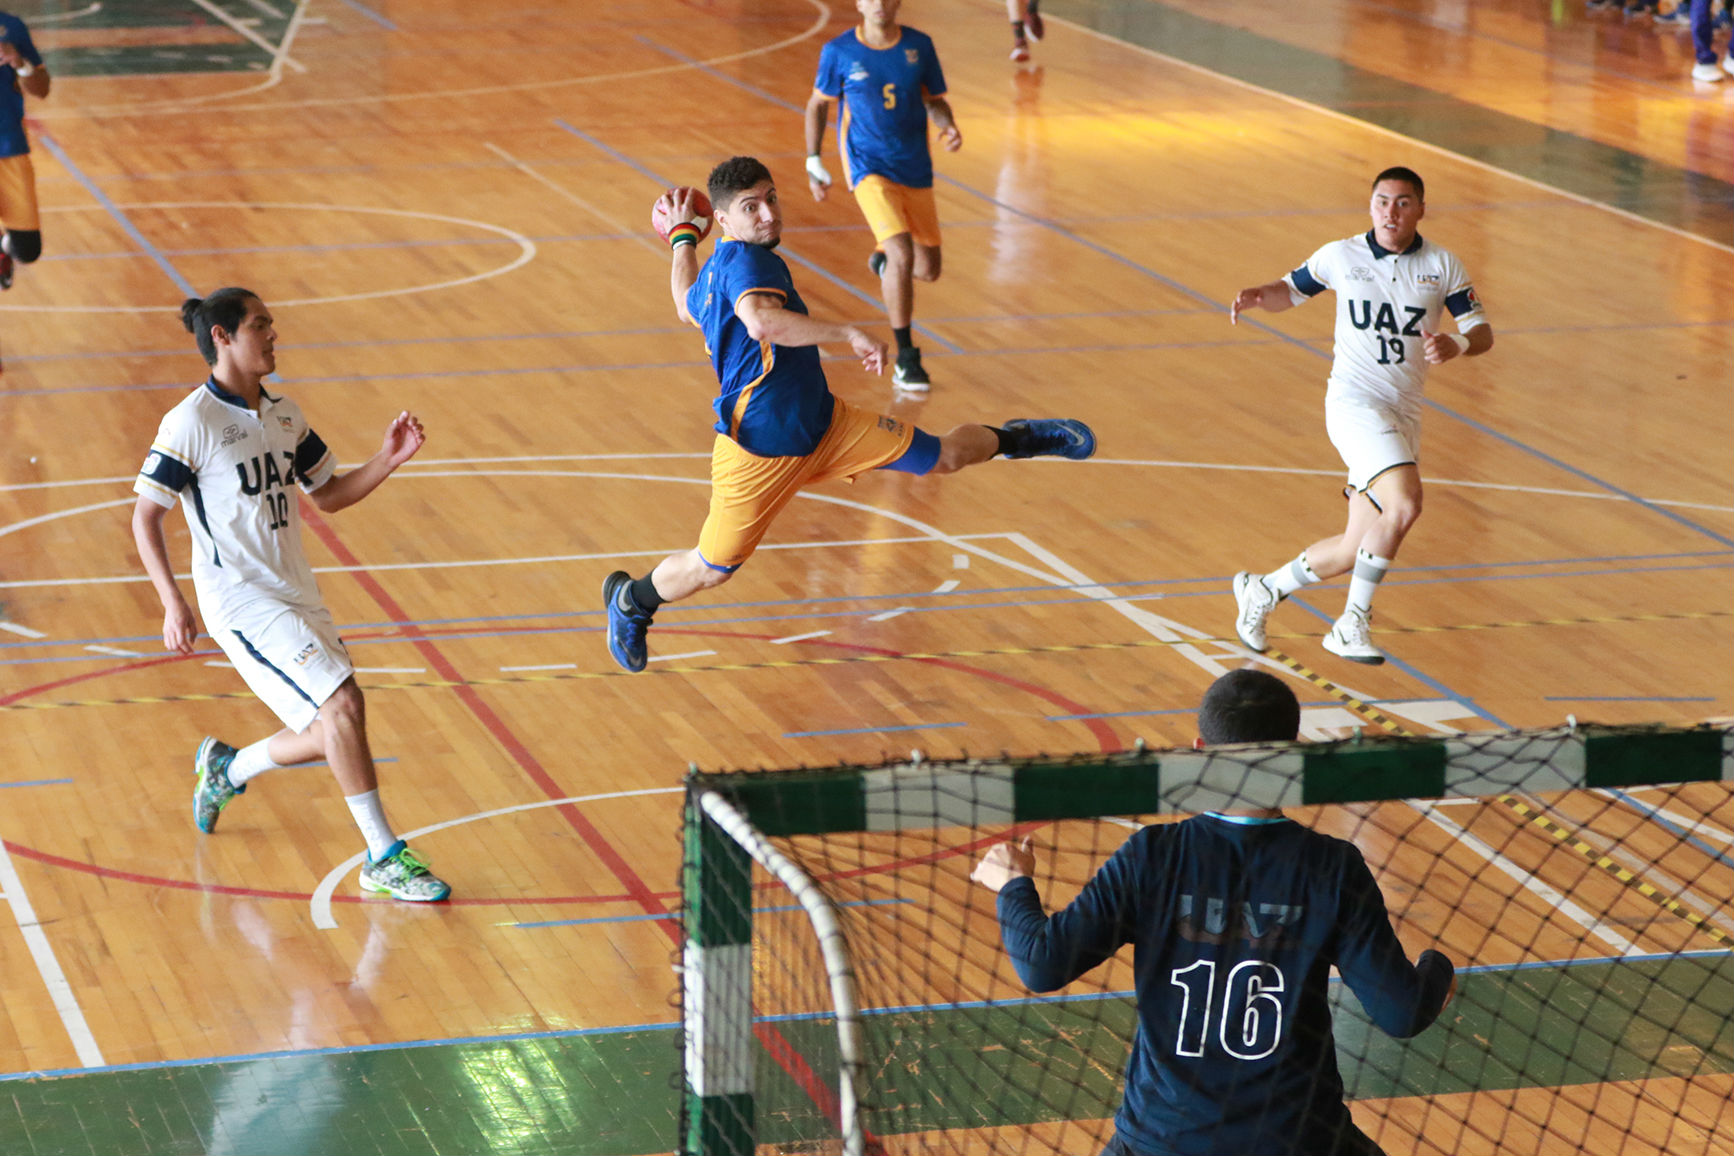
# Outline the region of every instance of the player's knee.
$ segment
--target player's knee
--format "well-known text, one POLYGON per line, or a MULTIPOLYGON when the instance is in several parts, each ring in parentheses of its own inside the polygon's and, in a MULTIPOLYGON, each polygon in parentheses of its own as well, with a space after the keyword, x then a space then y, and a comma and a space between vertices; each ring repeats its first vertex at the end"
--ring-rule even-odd
POLYGON ((326 701, 320 708, 319 718, 329 726, 344 730, 358 729, 365 724, 365 710, 363 694, 351 677, 343 683, 326 701))
POLYGON ((8 230, 7 235, 7 247, 16 262, 23 264, 35 262, 40 256, 42 251, 42 240, 40 230, 8 230))
POLYGON ((1385 504, 1382 517, 1401 533, 1406 533, 1420 517, 1422 510, 1422 501, 1419 493, 1412 496, 1405 495, 1388 500, 1385 504))
POLYGON ((697 580, 701 589, 713 589, 722 585, 732 578, 738 568, 723 570, 705 565, 697 575, 697 580))
POLYGON ((912 272, 912 277, 916 280, 924 282, 932 282, 939 279, 942 265, 940 251, 936 248, 919 247, 915 250, 912 272))

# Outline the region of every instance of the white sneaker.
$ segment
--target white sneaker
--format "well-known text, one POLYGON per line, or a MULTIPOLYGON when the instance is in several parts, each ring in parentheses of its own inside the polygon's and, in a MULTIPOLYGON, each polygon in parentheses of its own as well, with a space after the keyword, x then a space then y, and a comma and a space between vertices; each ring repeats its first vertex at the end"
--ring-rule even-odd
POLYGON ((1350 607, 1336 622, 1323 640, 1324 649, 1355 662, 1371 665, 1383 664, 1387 659, 1370 641, 1370 617, 1367 613, 1350 607))
POLYGON ((1700 63, 1694 65, 1690 76, 1694 81, 1706 83, 1717 83, 1724 79, 1724 70, 1715 63, 1700 63))
POLYGON ((1729 74, 1734 75, 1734 53, 1725 56, 1722 62, 1722 68, 1729 74))
POLYGON ((1239 608, 1235 625, 1238 636, 1249 649, 1262 653, 1267 649, 1265 622, 1278 600, 1265 583, 1262 576, 1240 571, 1234 577, 1232 587, 1239 608))

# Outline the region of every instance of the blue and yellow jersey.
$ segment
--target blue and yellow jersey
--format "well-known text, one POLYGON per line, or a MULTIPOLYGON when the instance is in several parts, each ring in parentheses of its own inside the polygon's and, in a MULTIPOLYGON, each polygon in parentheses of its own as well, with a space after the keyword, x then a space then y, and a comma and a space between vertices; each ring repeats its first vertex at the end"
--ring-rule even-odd
MULTIPOLYGON (((9 66, 0 65, 0 158, 28 153, 29 149, 23 122, 24 114, 24 100, 14 70, 9 66)), ((43 62, 23 21, 8 13, 0 12, 0 38, 13 44, 22 58, 32 66, 40 67, 43 62)))
POLYGON ((838 137, 851 188, 867 175, 878 175, 893 183, 911 188, 929 188, 933 182, 924 96, 943 96, 947 88, 933 43, 925 33, 902 26, 899 40, 887 49, 872 49, 862 42, 855 29, 840 35, 822 48, 814 89, 839 102, 838 137))
POLYGON ((714 428, 754 455, 765 457, 803 456, 816 449, 833 417, 833 399, 822 371, 818 347, 784 347, 753 339, 734 309, 742 297, 755 292, 773 296, 786 310, 807 314, 785 262, 766 247, 722 237, 686 295, 687 310, 701 329, 721 388, 713 406, 719 420, 714 428))

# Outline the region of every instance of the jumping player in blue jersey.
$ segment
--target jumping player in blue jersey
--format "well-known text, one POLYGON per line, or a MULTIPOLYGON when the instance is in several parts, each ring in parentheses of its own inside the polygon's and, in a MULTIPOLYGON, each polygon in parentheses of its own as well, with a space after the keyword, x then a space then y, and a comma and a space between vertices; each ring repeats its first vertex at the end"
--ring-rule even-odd
POLYGON ((625 670, 642 671, 648 660, 646 631, 658 606, 725 583, 754 552, 777 514, 806 485, 883 468, 920 475, 949 473, 997 456, 1087 458, 1095 451, 1095 436, 1084 422, 1067 419, 1013 420, 998 428, 968 423, 937 437, 894 418, 858 409, 831 394, 820 364, 820 343, 847 343, 869 373, 882 371, 886 345, 854 325, 823 322, 810 316, 783 260, 774 253, 783 229, 777 191, 767 168, 753 157, 736 157, 717 165, 708 178, 708 194, 723 235, 701 270, 697 255, 699 233, 690 190, 674 190, 658 201, 670 220, 671 291, 679 317, 700 327, 721 389, 717 398, 710 509, 695 548, 666 558, 640 579, 618 570, 604 580, 610 652, 625 670))
POLYGON ((838 140, 847 180, 875 236, 877 247, 868 264, 880 278, 882 295, 898 347, 893 379, 899 389, 926 391, 931 384, 911 337, 914 281, 935 282, 941 273, 941 240, 933 193, 933 171, 928 139, 930 117, 946 150, 959 150, 963 138, 944 95, 947 87, 932 41, 926 34, 896 23, 901 0, 856 0, 862 23, 823 46, 814 87, 805 112, 807 163, 810 190, 815 200, 824 200, 833 181, 820 156, 830 102, 840 101, 838 140))
MULTIPOLYGON (((1373 1021, 1395 1038, 1413 1037, 1435 1021, 1455 989, 1454 965, 1442 953, 1428 949, 1412 966, 1391 926, 1380 889, 1355 846, 1298 824, 1274 809, 1241 814, 1212 813, 1142 828, 1101 867, 1070 906, 1047 917, 1033 881, 1035 860, 1027 845, 998 844, 982 860, 971 877, 997 892, 1002 941, 1022 981, 1034 992, 1057 991, 1132 942, 1138 1019, 1114 1136, 1103 1156, 1211 1153, 1377 1156, 1380 1150, 1351 1120, 1337 1064, 1326 985, 1334 964, 1373 1021)), ((1248 668, 1224 674, 1206 693, 1197 719, 1204 744, 1293 741, 1298 731, 1299 705, 1288 686, 1270 674, 1248 668)))

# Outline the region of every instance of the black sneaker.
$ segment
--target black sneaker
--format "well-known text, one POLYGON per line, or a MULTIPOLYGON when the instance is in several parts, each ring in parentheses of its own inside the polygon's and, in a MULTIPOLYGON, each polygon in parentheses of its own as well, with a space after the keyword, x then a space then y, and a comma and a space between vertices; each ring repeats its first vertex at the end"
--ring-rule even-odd
POLYGON ((615 571, 605 579, 603 591, 608 617, 607 641, 611 654, 619 665, 630 672, 641 672, 647 666, 647 631, 652 619, 631 600, 630 590, 631 576, 623 571, 615 571))
POLYGON ((898 352, 893 375, 893 382, 896 387, 905 390, 917 392, 927 391, 930 387, 930 378, 922 366, 919 349, 912 346, 898 352))
POLYGON ((1029 40, 1039 42, 1045 37, 1045 26, 1038 8, 1039 0, 1027 0, 1024 23, 1029 40))
POLYGON ((1016 439, 1016 448, 1004 455, 1008 458, 1019 459, 1041 456, 1059 456, 1074 460, 1083 460, 1092 456, 1096 448, 1095 436, 1088 425, 1075 419, 1014 419, 1006 422, 1002 428, 1016 439))
POLYGON ((870 270, 876 277, 882 277, 887 263, 887 257, 883 250, 876 249, 869 257, 867 263, 870 270))
POLYGON ((11 254, 0 250, 0 292, 11 288, 14 280, 15 266, 14 259, 11 254))

